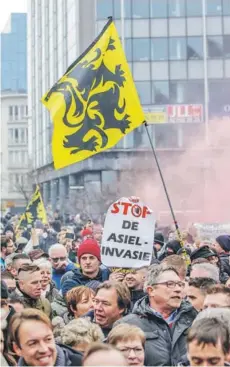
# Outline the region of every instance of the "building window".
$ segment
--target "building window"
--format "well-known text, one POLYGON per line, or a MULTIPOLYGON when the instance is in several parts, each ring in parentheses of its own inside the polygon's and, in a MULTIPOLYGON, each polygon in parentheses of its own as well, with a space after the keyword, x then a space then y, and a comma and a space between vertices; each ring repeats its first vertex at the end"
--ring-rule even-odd
POLYGON ((142 104, 151 104, 151 83, 147 81, 140 81, 135 83, 137 88, 138 93, 142 104))
POLYGON ((203 57, 203 42, 202 37, 188 37, 187 42, 187 58, 190 59, 202 59, 203 57))
POLYGON ((169 103, 169 83, 166 81, 157 81, 152 83, 152 103, 153 103, 157 105, 163 105, 169 103))
POLYGON ((202 104, 204 101, 204 82, 202 81, 187 81, 185 87, 185 103, 189 103, 187 104, 193 103, 202 104))
POLYGON ((228 0, 223 0, 223 14, 226 15, 230 15, 230 1, 228 0))
POLYGON ((223 37, 221 36, 215 36, 211 37, 208 37, 207 41, 208 43, 208 57, 211 58, 222 58, 223 56, 223 37))
POLYGON ((185 0, 171 0, 168 2, 169 16, 170 17, 181 17, 185 16, 185 0))
POLYGON ((151 59, 155 61, 164 60, 168 60, 168 39, 159 37, 160 38, 152 38, 151 41, 151 59))
POLYGON ((202 16, 203 11, 202 10, 202 0, 186 0, 186 8, 187 16, 191 17, 196 16, 202 16))
POLYGON ((132 0, 132 14, 133 18, 149 18, 149 0, 132 0))
POLYGON ((9 121, 12 121, 13 119, 13 106, 9 106, 9 121))
POLYGON ((150 59, 150 39, 148 38, 138 38, 140 39, 135 38, 134 40, 133 38, 133 61, 146 61, 150 59))
POLYGON ((226 58, 230 58, 230 35, 225 35, 223 38, 223 43, 224 53, 224 57, 226 58))
POLYGON ((170 90, 170 102, 173 103, 183 103, 185 102, 184 97, 185 99, 185 82, 181 81, 177 81, 173 82, 170 82, 169 88, 170 90))
POLYGON ((183 37, 174 37, 170 38, 170 46, 169 48, 170 52, 170 60, 182 60, 186 59, 186 39, 183 37))
POLYGON ((167 0, 151 0, 150 4, 150 8, 151 18, 167 18, 167 0))
POLYGON ((221 0, 206 0, 206 7, 207 15, 210 16, 221 15, 222 13, 222 5, 221 0))
POLYGON ((104 19, 110 16, 113 16, 113 1, 111 0, 97 0, 96 5, 97 3, 97 19, 104 19))
POLYGON ((18 120, 19 115, 18 106, 15 106, 15 120, 18 120))
POLYGON ((132 61, 132 39, 128 38, 130 39, 125 39, 125 52, 127 60, 128 61, 132 61))

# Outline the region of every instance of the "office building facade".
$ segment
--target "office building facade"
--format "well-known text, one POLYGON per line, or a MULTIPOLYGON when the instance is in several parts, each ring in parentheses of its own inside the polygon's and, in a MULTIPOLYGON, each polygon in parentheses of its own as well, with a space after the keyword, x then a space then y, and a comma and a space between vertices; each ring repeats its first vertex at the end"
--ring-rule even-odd
MULTIPOLYGON (((80 199, 87 196, 91 202, 95 196, 103 198, 102 192, 105 187, 115 191, 119 186, 121 193, 125 192, 122 176, 128 175, 131 181, 142 181, 154 166, 149 148, 149 142, 144 128, 137 129, 117 144, 115 148, 82 162, 57 171, 53 170, 51 151, 52 124, 48 112, 39 101, 41 97, 55 82, 101 30, 105 24, 108 16, 113 16, 119 33, 124 42, 125 51, 148 122, 156 122, 148 127, 150 134, 163 166, 175 165, 190 143, 191 136, 207 137, 209 120, 216 118, 230 117, 230 5, 228 0, 123 0, 104 0, 86 1, 65 0, 37 1, 31 0, 28 19, 29 45, 28 49, 30 73, 29 77, 30 105, 32 120, 33 147, 34 151, 33 158, 34 168, 38 173, 38 179, 41 185, 45 202, 51 204, 53 209, 57 206, 67 212, 71 211, 71 199, 74 195, 80 199), (144 177, 136 172, 145 170, 144 177), (122 31, 122 13, 124 18, 124 30, 122 31), (133 169, 136 173, 132 178, 133 169)), ((189 210, 198 208, 202 193, 195 203, 179 203, 178 208, 185 206, 189 210)))
POLYGON ((27 16, 23 13, 12 13, 1 35, 1 136, 1 189, 2 208, 17 212, 24 209, 27 199, 32 191, 29 186, 28 177, 29 160, 28 151, 28 122, 27 118, 28 114, 27 93, 27 16))

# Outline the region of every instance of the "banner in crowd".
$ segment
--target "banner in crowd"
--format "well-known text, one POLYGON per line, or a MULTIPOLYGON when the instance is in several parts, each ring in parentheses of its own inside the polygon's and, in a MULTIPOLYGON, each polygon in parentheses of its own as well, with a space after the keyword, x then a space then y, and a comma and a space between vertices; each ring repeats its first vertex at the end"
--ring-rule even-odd
POLYGON ((66 72, 42 98, 42 102, 50 111, 54 126, 52 141, 52 149, 55 169, 59 169, 80 161, 114 146, 120 139, 143 123, 145 118, 119 36, 114 23, 111 18, 97 38, 79 58, 68 68, 66 72))
POLYGON ((104 226, 103 236, 101 249, 102 263, 108 267, 129 268, 136 268, 150 265, 152 255, 154 239, 155 223, 155 217, 152 211, 138 199, 126 198, 121 198, 110 206, 107 213, 104 226))
POLYGON ((36 220, 39 220, 44 224, 48 223, 45 209, 41 195, 40 190, 38 184, 36 188, 36 189, 27 207, 25 212, 21 217, 18 226, 18 228, 24 228, 28 226, 26 225, 32 225, 32 227, 36 220))
POLYGON ((211 239, 212 240, 216 240, 214 239, 220 235, 227 234, 229 234, 230 232, 230 223, 195 223, 194 226, 196 229, 198 233, 198 237, 202 239, 203 240, 211 239))

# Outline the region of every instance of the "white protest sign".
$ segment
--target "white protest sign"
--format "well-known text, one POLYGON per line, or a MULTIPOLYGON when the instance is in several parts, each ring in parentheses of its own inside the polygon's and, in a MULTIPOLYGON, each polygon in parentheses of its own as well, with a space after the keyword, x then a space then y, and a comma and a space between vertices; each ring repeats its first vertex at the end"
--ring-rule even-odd
POLYGON ((108 267, 129 268, 137 268, 150 265, 152 255, 154 239, 155 223, 155 218, 153 212, 137 198, 121 198, 110 206, 107 213, 105 221, 102 241, 101 252, 102 263, 108 267))

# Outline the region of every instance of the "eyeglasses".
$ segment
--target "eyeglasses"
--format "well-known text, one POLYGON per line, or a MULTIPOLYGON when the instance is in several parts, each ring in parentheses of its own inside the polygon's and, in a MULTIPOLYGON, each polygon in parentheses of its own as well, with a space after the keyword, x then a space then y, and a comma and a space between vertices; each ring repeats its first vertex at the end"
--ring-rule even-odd
POLYGON ((154 285, 166 285, 167 287, 168 288, 173 289, 177 286, 178 286, 183 289, 185 288, 185 283, 181 281, 165 281, 167 282, 162 282, 151 284, 154 285))
POLYGON ((135 354, 135 355, 139 355, 143 353, 143 349, 138 347, 134 348, 130 348, 126 347, 128 348, 121 348, 120 350, 125 356, 129 356, 129 355, 132 350, 135 354))
POLYGON ((61 257, 51 258, 51 260, 55 263, 57 263, 59 261, 65 261, 66 259, 66 255, 65 257, 61 257))

